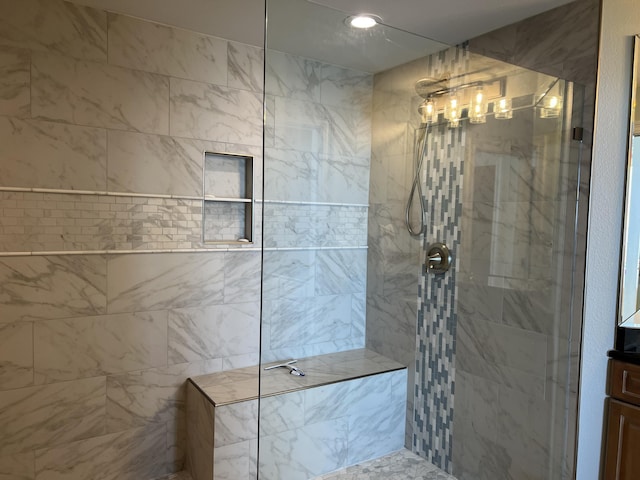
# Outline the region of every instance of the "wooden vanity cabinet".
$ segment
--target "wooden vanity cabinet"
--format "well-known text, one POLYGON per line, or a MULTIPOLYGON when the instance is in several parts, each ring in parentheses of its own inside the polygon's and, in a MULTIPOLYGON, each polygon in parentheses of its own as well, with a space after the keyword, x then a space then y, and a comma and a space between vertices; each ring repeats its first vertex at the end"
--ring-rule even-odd
POLYGON ((632 364, 617 360, 610 360, 609 383, 608 416, 606 438, 606 446, 604 472, 604 480, 636 480, 640 478, 640 365, 632 364))

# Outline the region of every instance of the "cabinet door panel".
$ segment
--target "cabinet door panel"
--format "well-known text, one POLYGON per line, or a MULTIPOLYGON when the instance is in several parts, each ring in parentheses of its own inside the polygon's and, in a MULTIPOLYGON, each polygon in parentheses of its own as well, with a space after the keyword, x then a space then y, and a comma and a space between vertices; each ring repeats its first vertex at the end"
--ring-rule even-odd
POLYGON ((640 407, 609 399, 609 410, 604 480, 637 480, 640 476, 640 456, 637 451, 640 446, 640 407))

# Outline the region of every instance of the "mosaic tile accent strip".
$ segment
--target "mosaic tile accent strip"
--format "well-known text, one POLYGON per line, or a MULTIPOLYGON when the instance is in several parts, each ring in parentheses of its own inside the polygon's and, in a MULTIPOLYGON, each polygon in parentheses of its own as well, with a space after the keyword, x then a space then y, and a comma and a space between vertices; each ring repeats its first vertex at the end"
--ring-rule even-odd
POLYGON ((264 225, 265 248, 302 247, 354 247, 367 245, 367 235, 368 207, 364 206, 301 204, 270 204, 264 205, 266 221, 264 225))
POLYGON ((171 249, 202 247, 202 201, 190 200, 142 197, 24 192, 0 192, 0 251, 67 251, 171 249))
MULTIPOLYGON (((442 276, 422 272, 419 288, 418 327, 417 334, 413 451, 447 472, 452 473, 452 451, 455 381, 455 346, 457 317, 456 304, 456 254, 459 250, 460 240, 460 220, 462 212, 462 194, 465 135, 465 123, 458 129, 448 129, 446 125, 431 126, 427 134, 427 151, 423 175, 425 188, 424 199, 428 208, 428 224, 424 245, 425 254, 428 244, 436 241, 447 243, 454 257, 454 268, 442 276)), ((453 48, 430 57, 427 63, 428 76, 439 77, 446 73, 451 73, 455 76, 465 72, 468 61, 468 52, 453 48)))

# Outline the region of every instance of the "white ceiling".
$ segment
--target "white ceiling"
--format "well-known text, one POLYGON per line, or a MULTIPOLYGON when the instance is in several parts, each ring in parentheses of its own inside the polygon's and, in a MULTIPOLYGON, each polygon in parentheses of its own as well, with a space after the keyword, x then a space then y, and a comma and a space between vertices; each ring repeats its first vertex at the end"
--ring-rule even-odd
MULTIPOLYGON (((370 72, 381 71, 442 49, 445 44, 453 45, 536 14, 566 3, 571 0, 309 0, 268 0, 268 30, 267 44, 270 48, 370 72), (374 13, 383 19, 384 24, 395 27, 378 26, 365 33, 352 31, 342 22, 348 13, 374 13)), ((70 0, 77 3, 125 14, 249 44, 262 46, 264 42, 265 1, 259 0, 70 0)))

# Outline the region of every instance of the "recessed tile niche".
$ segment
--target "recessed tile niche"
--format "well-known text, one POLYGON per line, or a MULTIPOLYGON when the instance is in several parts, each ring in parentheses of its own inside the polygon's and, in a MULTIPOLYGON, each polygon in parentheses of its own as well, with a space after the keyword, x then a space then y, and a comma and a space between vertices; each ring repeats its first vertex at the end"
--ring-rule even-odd
POLYGON ((205 243, 210 244, 223 243, 227 244, 238 243, 253 243, 253 157, 248 156, 224 153, 206 152, 204 164, 204 210, 203 237, 205 243))

